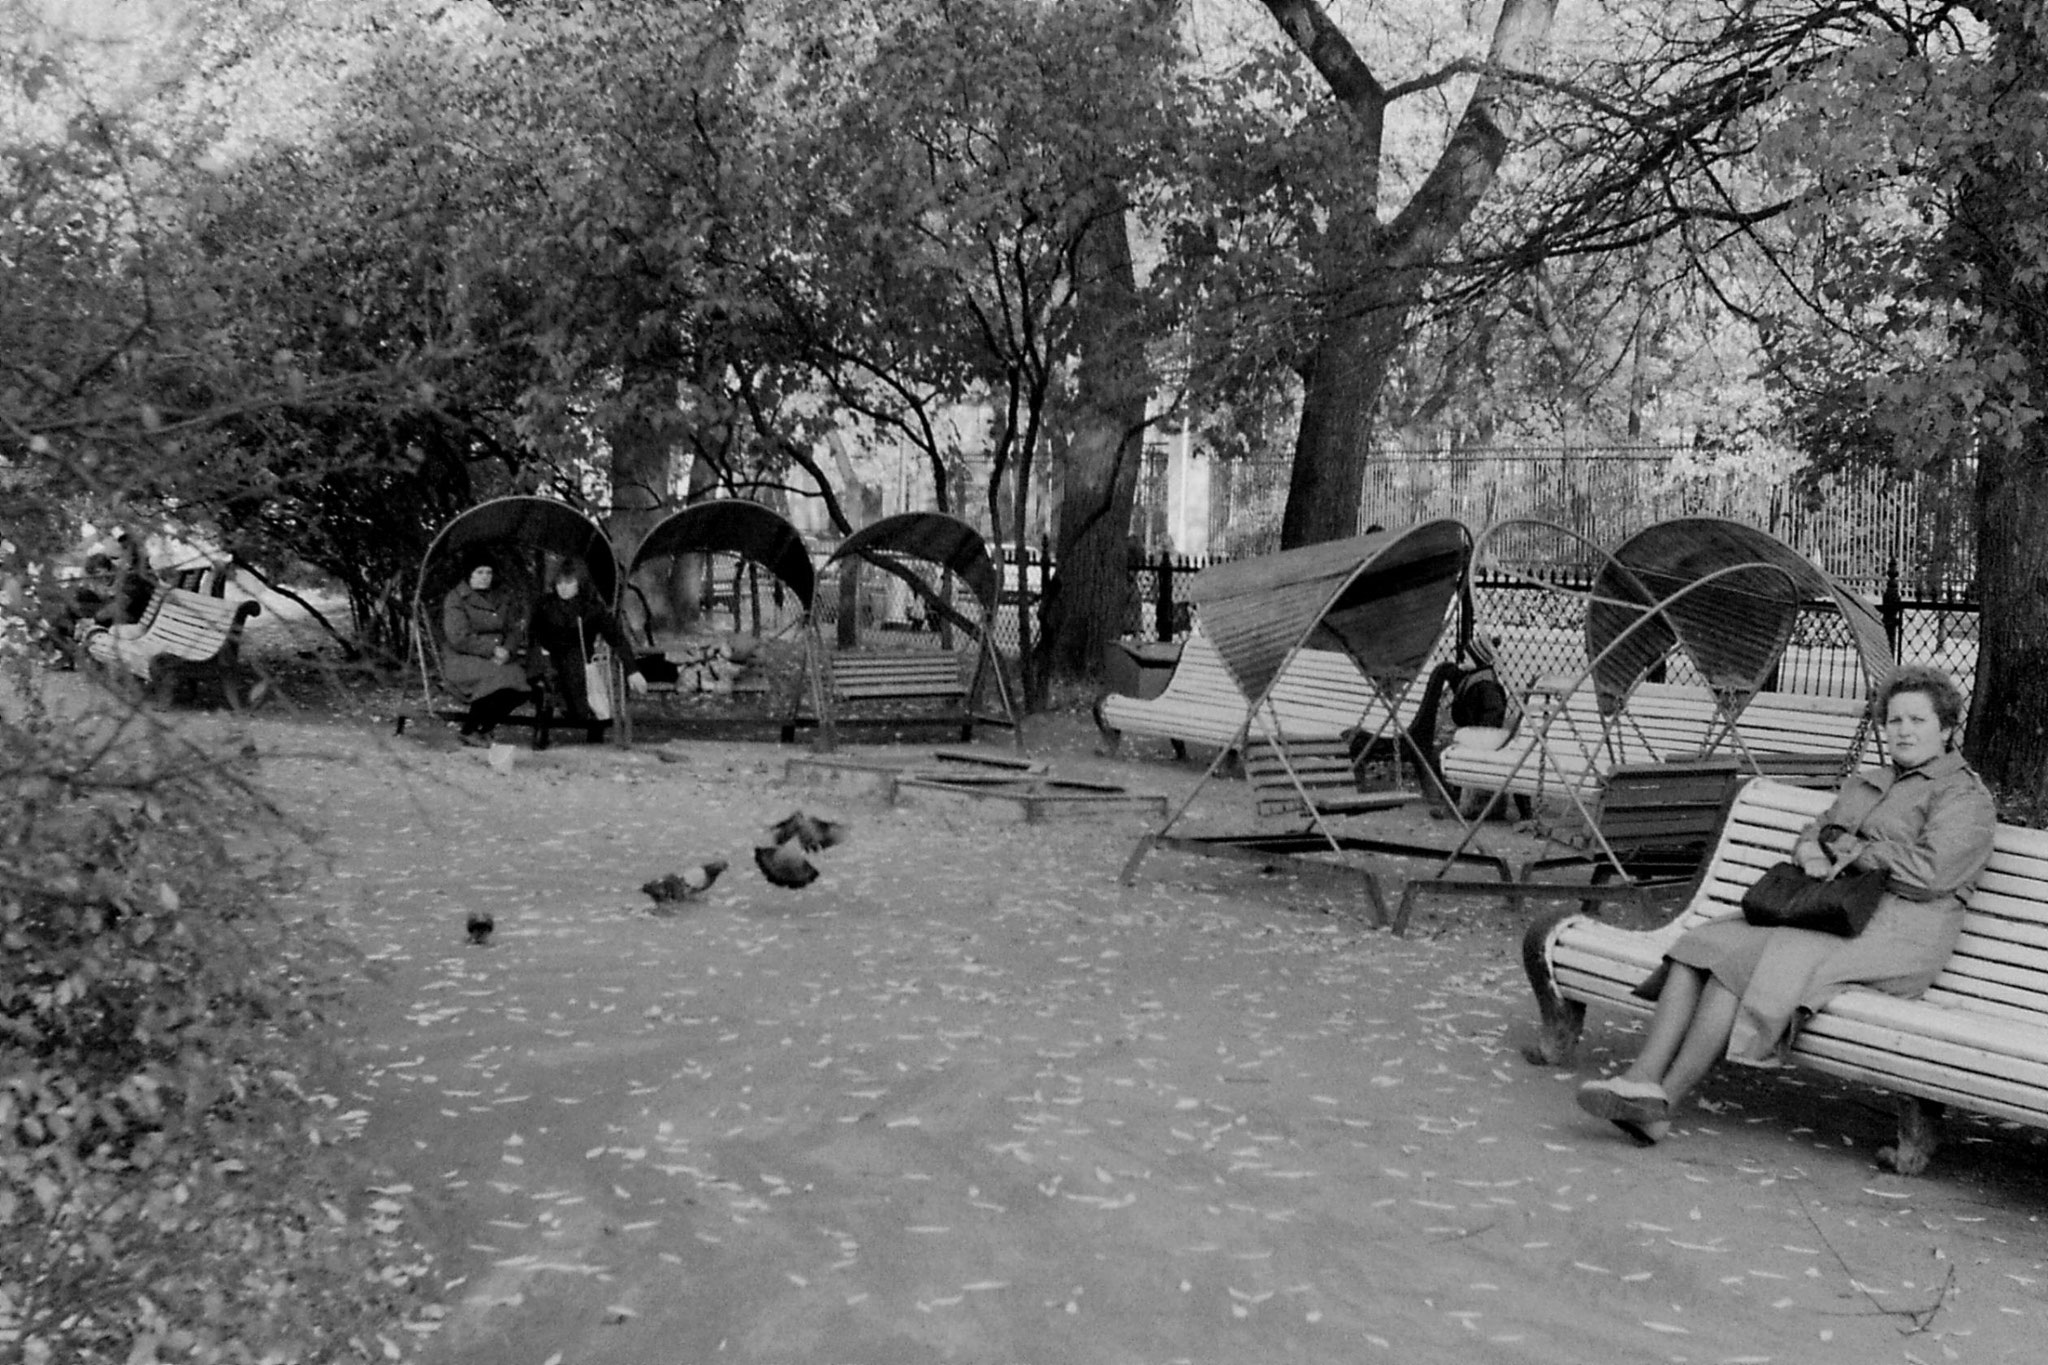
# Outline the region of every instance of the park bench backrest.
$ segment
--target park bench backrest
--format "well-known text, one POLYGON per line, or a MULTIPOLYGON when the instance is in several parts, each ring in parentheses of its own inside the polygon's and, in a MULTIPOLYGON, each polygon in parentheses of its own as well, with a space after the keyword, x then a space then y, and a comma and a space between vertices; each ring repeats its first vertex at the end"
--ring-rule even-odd
POLYGON ((210 660, 240 642, 244 619, 255 612, 255 604, 204 595, 189 590, 175 589, 158 591, 147 617, 143 634, 156 652, 195 662, 210 660))
POLYGON ((940 651, 936 652, 839 653, 828 656, 827 674, 835 696, 842 700, 853 701, 964 696, 970 681, 971 658, 963 653, 940 651))

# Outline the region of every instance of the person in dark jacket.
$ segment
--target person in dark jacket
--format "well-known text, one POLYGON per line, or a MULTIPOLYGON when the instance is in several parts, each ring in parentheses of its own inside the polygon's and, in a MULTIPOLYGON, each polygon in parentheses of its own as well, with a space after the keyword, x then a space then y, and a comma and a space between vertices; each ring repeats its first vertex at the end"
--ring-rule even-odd
POLYGON ((528 675, 520 660, 526 649, 526 616, 507 591, 495 586, 496 568, 486 557, 472 561, 465 579, 444 597, 442 625, 446 645, 441 668, 443 682, 469 706, 459 731, 462 742, 473 747, 489 746, 496 725, 533 695, 528 675))
POLYGON ((584 589, 582 569, 570 564, 559 570, 534 607, 527 632, 535 655, 530 662, 536 674, 545 669, 567 720, 584 726, 592 741, 597 742, 609 721, 596 716, 591 708, 584 668, 600 639, 609 644, 616 658, 626 661, 628 687, 637 695, 644 694, 648 686, 635 661, 635 654, 612 612, 584 589))

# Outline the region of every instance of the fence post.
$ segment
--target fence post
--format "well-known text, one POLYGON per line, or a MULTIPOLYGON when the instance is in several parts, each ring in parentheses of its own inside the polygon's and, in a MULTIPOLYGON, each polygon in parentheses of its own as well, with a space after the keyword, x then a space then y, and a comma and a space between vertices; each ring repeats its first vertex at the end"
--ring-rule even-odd
POLYGON ((1171 642, 1174 636, 1173 623, 1175 607, 1173 583, 1173 565, 1170 553, 1162 550, 1155 576, 1155 632, 1159 642, 1171 642))
POLYGON ((1904 609, 1899 580, 1899 560, 1894 556, 1889 559, 1880 606, 1881 618, 1894 661, 1901 657, 1901 647, 1904 609))

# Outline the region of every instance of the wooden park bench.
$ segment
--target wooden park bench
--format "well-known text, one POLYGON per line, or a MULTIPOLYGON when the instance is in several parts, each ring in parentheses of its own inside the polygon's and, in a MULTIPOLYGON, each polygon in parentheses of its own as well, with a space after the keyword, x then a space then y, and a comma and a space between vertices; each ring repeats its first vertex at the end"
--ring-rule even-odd
MULTIPOLYGON (((2034 1128, 2048 1129, 2048 832, 2000 824, 1989 869, 1969 899, 1960 944, 1929 990, 1919 999, 1903 1000, 1872 990, 1846 989, 1804 1025, 1790 1054, 1795 1064, 1890 1091, 1900 1098, 1898 1145, 1878 1154, 1904 1175, 1921 1172, 1936 1148, 1941 1110, 1951 1104, 2034 1128)), ((1542 1017, 1542 1036, 1530 1060, 1555 1067, 1571 1062, 1591 1003, 1646 1015, 1654 1006, 1631 993, 1661 962, 1666 948, 1693 925, 1739 914, 1740 896, 1769 866, 1788 857, 1798 831, 1828 805, 1831 793, 1760 778, 1746 782, 1735 798, 1688 906, 1670 924, 1631 932, 1572 910, 1537 921, 1524 936, 1524 960, 1542 1017)))
POLYGON ((239 710, 243 703, 238 675, 240 646, 245 620, 261 612, 258 602, 238 601, 183 589, 167 588, 156 591, 139 622, 94 631, 84 642, 87 655, 108 670, 140 680, 159 705, 173 700, 182 683, 209 679, 218 685, 228 705, 239 710))

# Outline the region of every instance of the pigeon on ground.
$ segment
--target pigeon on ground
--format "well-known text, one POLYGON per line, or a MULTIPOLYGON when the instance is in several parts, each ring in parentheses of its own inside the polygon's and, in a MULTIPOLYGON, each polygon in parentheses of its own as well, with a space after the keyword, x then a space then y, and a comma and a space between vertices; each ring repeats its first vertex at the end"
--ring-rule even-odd
POLYGON ((494 917, 487 911, 478 910, 470 912, 466 921, 468 940, 473 945, 482 946, 487 944, 495 928, 494 917))
POLYGON ((755 862, 765 878, 772 884, 791 889, 801 888, 815 881, 819 875, 818 869, 810 861, 798 839, 790 838, 780 842, 756 847, 754 851, 755 862))
POLYGON ((641 890, 653 900, 657 907, 670 902, 689 900, 706 891, 729 865, 724 859, 715 859, 687 868, 679 873, 669 874, 643 884, 641 890))

